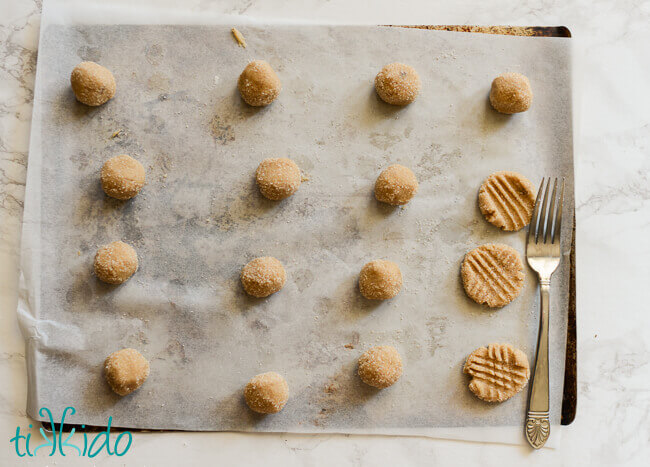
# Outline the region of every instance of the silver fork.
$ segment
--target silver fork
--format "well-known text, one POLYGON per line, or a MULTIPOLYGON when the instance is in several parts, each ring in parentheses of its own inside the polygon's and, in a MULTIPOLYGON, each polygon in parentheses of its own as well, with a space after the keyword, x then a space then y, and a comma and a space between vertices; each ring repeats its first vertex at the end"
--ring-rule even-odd
POLYGON ((543 178, 538 192, 532 217, 528 232, 526 251, 527 261, 531 268, 537 272, 540 284, 540 297, 541 307, 540 324, 534 369, 528 403, 528 409, 525 427, 525 435, 532 448, 539 449, 545 444, 550 434, 549 409, 549 326, 550 280, 560 261, 561 255, 560 243, 563 199, 565 182, 562 178, 558 203, 557 198, 558 178, 554 180, 549 209, 547 211, 549 190, 552 181, 549 176, 545 190, 543 178))

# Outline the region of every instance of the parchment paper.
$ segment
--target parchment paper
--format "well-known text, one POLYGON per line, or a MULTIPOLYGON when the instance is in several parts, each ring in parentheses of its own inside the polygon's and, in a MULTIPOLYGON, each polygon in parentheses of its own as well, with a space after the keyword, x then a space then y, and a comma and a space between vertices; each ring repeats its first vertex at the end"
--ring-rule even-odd
MULTIPOLYGON (((35 420, 42 405, 56 411, 72 404, 79 413, 70 421, 103 426, 111 415, 114 426, 159 429, 377 433, 432 435, 450 433, 457 427, 510 426, 522 431, 527 391, 498 406, 481 402, 470 393, 461 367, 470 351, 493 342, 508 342, 524 351, 533 365, 538 326, 537 280, 529 269, 523 293, 509 306, 493 312, 466 298, 458 271, 465 251, 486 242, 507 243, 524 255, 525 232, 505 233, 485 222, 477 207, 477 192, 482 180, 494 170, 519 170, 537 186, 544 175, 566 176, 566 220, 574 217, 569 48, 566 39, 526 38, 362 26, 240 25, 249 48, 238 48, 227 25, 86 25, 44 21, 39 53, 24 221, 22 287, 18 312, 27 343, 29 383, 28 412, 35 420), (126 398, 114 396, 103 379, 102 362, 109 353, 124 347, 138 348, 151 362, 151 375, 142 388, 126 398), (147 185, 134 200, 123 202, 104 197, 98 175, 104 160, 124 152, 138 158, 147 169, 147 185), (308 179, 294 196, 280 203, 262 199, 254 184, 254 170, 264 157, 294 158, 308 179), (423 80, 422 93, 407 109, 388 106, 375 97, 373 79, 380 67, 394 60, 414 65, 423 80), (81 60, 95 60, 111 69, 118 82, 116 98, 98 109, 77 103, 69 86, 69 72, 81 60), (261 110, 245 106, 236 91, 236 79, 247 62, 255 57, 268 60, 282 79, 283 91, 275 104, 261 110), (378 344, 396 345, 404 359, 404 375, 397 385, 380 392, 362 384, 356 374, 356 360, 365 349, 378 344), (252 414, 243 403, 242 387, 253 374, 273 370, 282 373, 290 384, 291 400, 280 414, 265 417, 252 414), (120 239, 136 247, 141 265, 134 278, 118 288, 101 283, 92 274, 92 258, 100 245, 120 239), (536 96, 530 112, 507 117, 491 110, 487 98, 491 79, 504 71, 519 71, 529 76, 536 96), (283 291, 262 300, 246 297, 239 283, 239 270, 250 259, 265 254, 281 259, 289 275, 283 291), (405 282, 398 297, 378 304, 361 298, 356 279, 364 263, 379 257, 398 262, 405 282), (406 208, 392 208, 375 202, 372 186, 381 169, 395 162, 412 167, 421 185, 418 194, 406 208)), ((551 422, 559 424, 566 329, 570 224, 563 229, 564 259, 554 277, 550 331, 551 422)))

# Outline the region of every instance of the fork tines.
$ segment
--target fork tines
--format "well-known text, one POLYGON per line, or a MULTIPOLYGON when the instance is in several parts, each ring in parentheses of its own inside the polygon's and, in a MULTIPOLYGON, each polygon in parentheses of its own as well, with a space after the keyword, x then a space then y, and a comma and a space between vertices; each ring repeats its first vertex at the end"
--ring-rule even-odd
POLYGON ((556 239, 559 241, 561 231, 562 211, 565 183, 565 179, 562 177, 559 198, 557 198, 558 178, 553 179, 553 186, 550 199, 550 207, 549 204, 549 189, 551 185, 551 177, 543 178, 539 188, 528 233, 528 243, 555 243, 556 239), (540 212, 540 204, 541 206, 541 215, 540 212), (542 192, 544 193, 542 200, 542 192))

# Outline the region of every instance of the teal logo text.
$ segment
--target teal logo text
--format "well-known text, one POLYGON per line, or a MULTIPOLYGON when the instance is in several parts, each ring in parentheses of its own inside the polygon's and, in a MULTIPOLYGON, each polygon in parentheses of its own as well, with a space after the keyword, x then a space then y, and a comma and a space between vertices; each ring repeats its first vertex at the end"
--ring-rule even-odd
MULTIPOLYGON (((49 456, 59 455, 64 456, 70 453, 75 453, 79 456, 95 457, 104 451, 109 455, 124 456, 132 444, 132 434, 128 431, 124 431, 118 434, 112 443, 110 431, 113 417, 108 418, 106 429, 97 433, 91 433, 92 436, 82 430, 83 444, 72 439, 77 429, 72 428, 65 438, 63 431, 57 430, 52 412, 47 408, 43 407, 39 411, 40 416, 48 419, 52 430, 49 434, 41 427, 39 431, 42 438, 36 446, 36 441, 31 439, 31 433, 22 436, 19 425, 16 429, 16 435, 9 440, 13 444, 16 454, 20 457, 33 457, 41 449, 49 449, 49 456)), ((66 415, 74 415, 77 411, 72 407, 66 407, 61 415, 60 426, 64 425, 66 415)), ((81 429, 85 429, 85 425, 81 425, 81 429)), ((33 428, 30 423, 29 428, 33 428)))

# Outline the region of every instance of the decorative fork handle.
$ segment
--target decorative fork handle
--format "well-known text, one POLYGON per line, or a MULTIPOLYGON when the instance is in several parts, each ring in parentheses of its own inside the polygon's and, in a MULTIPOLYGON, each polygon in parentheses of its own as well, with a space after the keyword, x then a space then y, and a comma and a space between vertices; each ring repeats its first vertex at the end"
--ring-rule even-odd
POLYGON ((540 300, 541 304, 540 325, 534 371, 532 378, 525 428, 526 437, 531 446, 536 449, 541 448, 546 442, 550 434, 549 409, 549 315, 550 289, 550 277, 540 277, 540 300))

